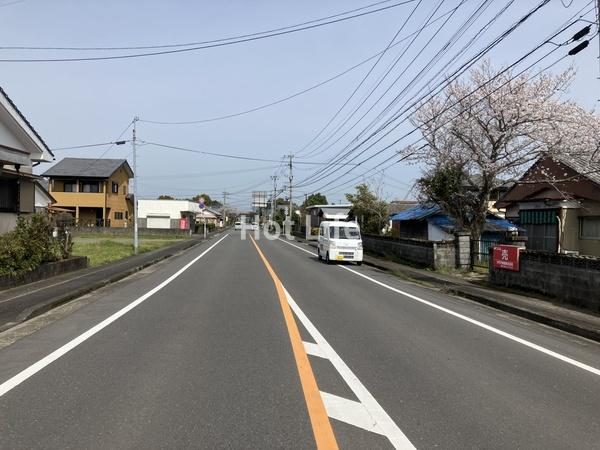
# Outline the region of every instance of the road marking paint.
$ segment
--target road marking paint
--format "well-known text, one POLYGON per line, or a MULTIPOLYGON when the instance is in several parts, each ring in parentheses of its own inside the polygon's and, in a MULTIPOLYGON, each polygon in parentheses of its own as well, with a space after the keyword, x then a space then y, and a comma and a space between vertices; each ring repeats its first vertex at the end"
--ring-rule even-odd
POLYGON ((288 291, 284 289, 285 294, 290 307, 321 350, 331 362, 334 367, 368 412, 372 419, 377 425, 380 434, 385 435, 396 449, 411 449, 415 448, 406 436, 384 410, 357 377, 334 350, 300 308, 291 296, 288 291))
POLYGON ((314 256, 317 256, 317 254, 311 251, 305 249, 297 245, 291 243, 281 238, 279 238, 279 242, 280 241, 298 249, 305 252, 310 254, 314 256))
POLYGON ((563 355, 546 348, 527 340, 518 337, 509 333, 446 308, 429 301, 383 283, 348 267, 339 265, 340 268, 349 271, 380 286, 443 312, 482 328, 545 354, 596 375, 600 376, 600 369, 596 368, 563 355))
POLYGON ((321 391, 321 395, 328 413, 330 417, 363 429, 372 432, 384 435, 379 428, 373 418, 369 413, 365 406, 360 402, 348 399, 321 391))
MULTIPOLYGON (((527 340, 523 339, 474 319, 441 306, 381 282, 348 267, 340 265, 339 267, 355 274, 385 288, 443 312, 499 335, 545 354, 596 375, 600 376, 600 369, 594 367, 578 361, 553 351, 527 340)), ((314 255, 314 253, 295 245, 280 239, 283 242, 307 253, 314 255)))
POLYGON ((201 254, 188 263, 164 281, 149 291, 118 311, 80 335, 17 374, 0 385, 0 398, 4 395, 50 364, 66 354, 97 333, 139 305, 169 284, 177 278, 228 236, 228 234, 220 239, 201 254))
POLYGON ((307 354, 314 356, 324 358, 328 358, 318 345, 313 343, 307 342, 303 342, 304 347, 307 354))
POLYGON ((308 412, 317 446, 319 450, 329 449, 333 450, 338 448, 334 433, 316 382, 309 360, 302 342, 298 328, 287 300, 284 288, 281 282, 273 269, 254 239, 250 236, 252 242, 275 285, 290 339, 307 407, 308 412))

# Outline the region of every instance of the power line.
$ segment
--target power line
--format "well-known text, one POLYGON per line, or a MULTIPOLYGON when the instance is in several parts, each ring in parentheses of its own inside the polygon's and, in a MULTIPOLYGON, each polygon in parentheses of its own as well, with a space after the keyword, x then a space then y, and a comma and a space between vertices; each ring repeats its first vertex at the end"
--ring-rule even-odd
MULTIPOLYGON (((383 76, 364 98, 361 102, 346 118, 325 140, 314 149, 304 156, 307 157, 315 153, 341 130, 360 109, 379 87, 394 68, 400 61, 413 43, 418 37, 425 26, 421 26, 417 34, 404 50, 395 60, 383 76)), ((336 140, 332 145, 338 142, 354 128, 376 105, 389 91, 399 80, 420 56, 438 34, 444 27, 456 12, 460 6, 464 4, 466 0, 462 0, 458 5, 429 39, 417 54, 412 59, 409 63, 405 64, 404 69, 396 78, 379 98, 363 115, 359 120, 336 140)), ((426 20, 425 25, 429 24, 438 9, 442 6, 444 0, 442 0, 426 20)), ((491 0, 484 0, 483 5, 491 0)), ((444 46, 443 49, 448 47, 444 46)))
MULTIPOLYGON (((301 90, 295 93, 269 103, 237 112, 198 120, 178 121, 161 121, 140 119, 140 122, 163 125, 185 125, 206 123, 228 119, 244 115, 265 109, 285 102, 316 89, 341 77, 385 53, 385 49, 331 77, 307 88, 301 90)), ((395 47, 406 41, 410 38, 419 33, 425 28, 432 26, 453 12, 457 8, 454 8, 442 14, 420 29, 393 43, 389 48, 395 47)))
POLYGON ((181 53, 202 50, 206 49, 233 45, 241 43, 250 42, 289 34, 321 27, 368 15, 412 3, 418 0, 406 0, 395 4, 356 14, 323 22, 275 32, 245 38, 235 39, 229 41, 223 42, 210 43, 192 47, 142 53, 89 57, 59 58, 42 58, 20 59, 0 59, 0 62, 13 63, 61 62, 70 62, 93 61, 127 59, 181 53))
MULTIPOLYGON (((423 0, 419 0, 416 5, 405 19, 391 40, 380 54, 378 58, 351 93, 341 106, 313 138, 296 153, 299 154, 312 144, 329 126, 339 115, 366 81, 394 42, 400 33, 402 32, 409 21, 415 13, 423 0)), ((418 35, 418 33, 404 50, 406 51, 414 41, 418 35)), ((441 0, 440 5, 442 4, 444 0, 441 0)))
MULTIPOLYGON (((249 157, 245 156, 221 153, 212 152, 194 149, 183 147, 164 144, 156 143, 157 142, 139 141, 145 144, 154 146, 159 147, 177 150, 193 153, 202 154, 227 158, 235 159, 252 161, 273 162, 280 163, 280 160, 261 158, 249 157)), ((331 163, 326 162, 300 162, 296 164, 313 165, 327 165, 331 163)), ((343 165, 353 165, 348 163, 340 163, 343 165)))
MULTIPOLYGON (((358 135, 351 143, 347 145, 332 158, 332 161, 340 161, 344 159, 367 142, 378 133, 386 128, 392 123, 401 115, 409 111, 418 104, 428 97, 430 98, 441 90, 453 80, 456 79, 478 60, 498 44, 537 10, 533 10, 525 16, 506 31, 487 45, 473 57, 463 64, 450 75, 446 77, 434 87, 407 106, 391 120, 389 120, 354 147, 344 154, 344 150, 348 149, 352 144, 370 128, 374 126, 377 119, 373 121, 362 131, 358 135)), ((322 176, 317 172, 301 181, 306 182, 312 178, 319 177, 314 182, 319 181, 329 175, 322 176)), ((384 113, 389 108, 401 97, 405 90, 404 88, 385 109, 380 115, 384 113)), ((406 118, 390 130, 374 143, 370 145, 369 148, 378 142, 390 133, 408 118, 406 118)), ((366 112, 359 120, 336 141, 332 145, 336 143, 364 118, 366 112)), ((478 33, 467 45, 460 50, 458 55, 462 54, 474 41, 478 35, 478 33)), ((426 84, 430 84, 445 69, 443 68, 426 84)), ((420 71, 409 84, 414 83, 415 79, 421 75, 420 71)), ((539 5, 546 4, 549 0, 546 0, 539 5)), ((429 61, 431 62, 438 56, 436 55, 429 61)), ((497 19, 498 15, 491 20, 491 22, 497 19)), ((409 101, 413 100, 416 96, 415 94, 409 101)), ((384 97, 380 96, 378 102, 384 97)), ((397 78, 394 83, 399 79, 397 78)))
MULTIPOLYGON (((390 119, 358 144, 345 155, 347 156, 359 148, 368 141, 400 118, 404 114, 428 97, 431 98, 435 95, 440 92, 451 82, 456 79, 470 67, 474 63, 521 25, 536 12, 544 6, 548 4, 550 0, 544 0, 536 7, 520 19, 512 26, 467 62, 454 72, 451 76, 417 100, 390 119)), ((405 117, 402 121, 398 122, 375 141, 357 155, 351 159, 351 161, 363 154, 387 136, 409 118, 405 117)), ((532 54, 556 36, 577 22, 577 20, 560 30, 510 66, 508 68, 513 67, 532 54)), ((339 168, 327 173, 323 174, 310 183, 305 183, 319 173, 308 177, 301 181, 300 187, 317 182, 331 175, 339 170, 339 168)), ((341 156, 337 161, 345 158, 345 156, 341 156)), ((407 134, 411 134, 417 130, 414 130, 407 134)))
POLYGON ((66 147, 52 148, 51 151, 58 151, 67 150, 78 149, 94 147, 109 145, 122 145, 130 141, 128 140, 122 140, 120 141, 115 141, 93 144, 89 144, 74 146, 66 147))
MULTIPOLYGON (((59 47, 41 46, 0 46, 0 50, 54 50, 77 51, 87 51, 142 50, 184 47, 194 46, 215 43, 256 36, 295 28, 320 22, 326 20, 339 17, 374 7, 384 3, 389 3, 394 0, 384 0, 357 8, 332 15, 315 19, 292 25, 256 32, 211 40, 190 42, 184 43, 137 46, 90 47, 76 46, 59 47)), ((18 0, 13 2, 1 5, 1 7, 14 3, 22 2, 27 0, 18 0)))

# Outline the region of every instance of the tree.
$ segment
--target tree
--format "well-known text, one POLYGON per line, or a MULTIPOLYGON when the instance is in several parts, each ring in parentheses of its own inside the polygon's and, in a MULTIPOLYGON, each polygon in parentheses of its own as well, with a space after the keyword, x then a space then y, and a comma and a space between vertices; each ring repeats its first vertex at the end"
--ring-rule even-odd
POLYGON ((388 204, 375 193, 371 191, 370 187, 367 184, 363 183, 356 186, 356 194, 346 194, 346 198, 352 205, 352 213, 357 219, 363 232, 374 234, 380 234, 386 226, 388 222, 388 204))
POLYGON ((174 197, 173 197, 169 195, 159 195, 158 198, 160 200, 174 200, 174 197))
POLYGON ((578 159, 586 159, 590 161, 599 156, 600 117, 561 97, 575 73, 571 68, 557 75, 524 73, 515 77, 510 71, 495 71, 487 61, 480 66, 472 70, 467 80, 457 80, 449 84, 443 93, 429 99, 418 107, 410 120, 421 131, 425 144, 418 147, 413 146, 400 151, 401 155, 409 161, 424 163, 426 168, 426 177, 448 168, 461 168, 472 185, 476 196, 472 209, 474 227, 471 232, 476 239, 482 231, 491 191, 509 179, 516 179, 535 161, 545 154, 577 155, 578 159))
POLYGON ((438 205, 454 219, 459 229, 465 229, 476 235, 483 225, 478 222, 480 218, 477 213, 478 198, 477 191, 470 188, 471 181, 468 175, 461 166, 453 165, 433 169, 425 173, 423 177, 417 180, 416 184, 421 195, 420 200, 426 202, 432 202, 438 205))
POLYGON ((315 193, 310 195, 309 195, 303 203, 301 208, 305 208, 309 206, 320 205, 322 205, 329 204, 325 195, 320 193, 315 193))

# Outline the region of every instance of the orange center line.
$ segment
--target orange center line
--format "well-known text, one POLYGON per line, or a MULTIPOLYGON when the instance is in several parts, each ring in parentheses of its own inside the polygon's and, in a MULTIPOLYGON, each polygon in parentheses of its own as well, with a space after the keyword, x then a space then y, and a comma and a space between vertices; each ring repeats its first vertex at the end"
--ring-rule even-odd
POLYGON ((303 344, 300 335, 297 325, 285 294, 283 285, 268 261, 254 239, 250 236, 251 240, 271 277, 275 285, 290 339, 310 419, 316 443, 319 450, 337 450, 338 447, 332 427, 328 416, 311 366, 303 344))

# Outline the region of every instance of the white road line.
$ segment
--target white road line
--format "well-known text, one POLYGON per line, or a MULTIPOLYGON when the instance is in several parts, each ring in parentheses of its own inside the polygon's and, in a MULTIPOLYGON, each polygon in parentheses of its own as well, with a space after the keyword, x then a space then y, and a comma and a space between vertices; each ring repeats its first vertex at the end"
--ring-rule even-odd
POLYGON ((351 370, 333 349, 295 302, 287 290, 284 288, 287 300, 292 310, 319 347, 329 360, 365 408, 381 434, 386 436, 395 448, 400 449, 413 449, 415 448, 406 436, 384 410, 351 370))
MULTIPOLYGON (((594 367, 578 361, 558 353, 534 343, 518 337, 454 311, 388 285, 372 278, 348 267, 340 265, 339 267, 385 288, 443 312, 499 335, 519 343, 530 348, 567 363, 574 366, 594 374, 600 376, 600 369, 594 367)), ((280 239, 281 241, 298 249, 314 255, 315 254, 298 246, 280 239)))
POLYGON ((194 259, 164 281, 146 293, 93 327, 22 371, 0 385, 0 397, 1 397, 32 376, 73 349, 142 303, 177 278, 228 236, 228 233, 194 259))
POLYGON ((291 243, 283 239, 279 238, 279 242, 280 241, 298 249, 305 252, 310 254, 314 256, 317 256, 317 254, 308 250, 305 249, 297 245, 291 243))
POLYGON ((320 357, 323 358, 327 358, 327 356, 321 349, 317 344, 312 343, 303 341, 303 343, 306 353, 312 356, 320 357))
POLYGON ((327 412, 330 417, 366 430, 374 433, 383 434, 364 405, 359 402, 340 397, 335 395, 320 391, 327 412))
POLYGON ((600 369, 591 366, 580 362, 524 339, 518 337, 459 313, 458 313, 429 301, 395 288, 345 266, 340 266, 340 268, 351 272, 380 286, 414 300, 465 321, 499 335, 545 354, 596 375, 600 376, 600 369))

